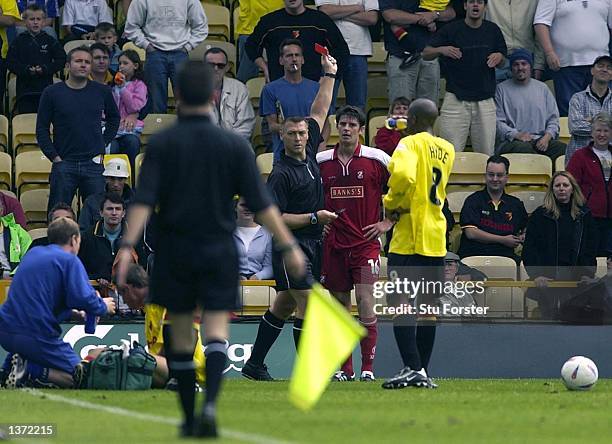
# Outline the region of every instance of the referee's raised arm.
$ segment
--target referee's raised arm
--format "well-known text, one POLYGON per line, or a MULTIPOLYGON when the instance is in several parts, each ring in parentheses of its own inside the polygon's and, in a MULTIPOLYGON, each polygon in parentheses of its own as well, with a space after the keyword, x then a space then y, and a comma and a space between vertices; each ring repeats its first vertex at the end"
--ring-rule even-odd
POLYGON ((332 56, 321 56, 321 62, 324 73, 319 82, 319 90, 311 106, 310 114, 310 118, 316 121, 320 128, 322 129, 326 121, 333 95, 333 90, 337 69, 337 62, 332 56))

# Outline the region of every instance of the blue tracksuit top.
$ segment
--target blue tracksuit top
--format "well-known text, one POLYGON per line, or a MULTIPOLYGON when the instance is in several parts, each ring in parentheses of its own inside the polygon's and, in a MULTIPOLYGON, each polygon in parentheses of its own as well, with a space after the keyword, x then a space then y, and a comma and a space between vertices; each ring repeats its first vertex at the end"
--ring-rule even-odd
POLYGON ((31 335, 35 337, 59 337, 61 333, 60 322, 69 318, 71 309, 83 310, 92 315, 101 316, 107 313, 106 305, 90 284, 84 267, 78 257, 65 251, 58 244, 32 248, 22 260, 9 289, 8 299, 0 308, 0 331, 31 335))

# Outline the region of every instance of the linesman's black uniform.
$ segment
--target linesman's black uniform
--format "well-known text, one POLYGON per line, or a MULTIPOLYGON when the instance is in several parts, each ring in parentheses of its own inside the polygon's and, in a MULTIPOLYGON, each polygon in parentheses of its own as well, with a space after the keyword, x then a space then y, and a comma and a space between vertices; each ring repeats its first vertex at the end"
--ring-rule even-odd
MULTIPOLYGON (((276 162, 268 179, 267 185, 281 213, 294 214, 303 214, 314 213, 324 208, 324 196, 319 167, 316 158, 317 151, 321 138, 319 124, 313 119, 307 119, 309 135, 306 145, 306 161, 300 161, 290 157, 282 151, 280 159, 276 162)), ((307 269, 307 275, 304 279, 297 281, 289 277, 284 265, 282 254, 273 251, 273 268, 277 292, 289 289, 303 290, 310 289, 312 280, 319 280, 321 263, 321 239, 323 226, 317 223, 312 224, 292 231, 308 260, 307 269)))
POLYGON ((197 302, 204 310, 223 311, 236 309, 238 300, 238 255, 232 235, 236 227, 233 196, 242 195, 250 210, 256 213, 267 208, 271 203, 257 168, 252 149, 242 137, 214 126, 206 116, 180 116, 177 124, 155 135, 149 143, 143 164, 135 202, 157 208, 156 261, 152 277, 152 302, 163 306, 176 313, 193 311, 197 302))

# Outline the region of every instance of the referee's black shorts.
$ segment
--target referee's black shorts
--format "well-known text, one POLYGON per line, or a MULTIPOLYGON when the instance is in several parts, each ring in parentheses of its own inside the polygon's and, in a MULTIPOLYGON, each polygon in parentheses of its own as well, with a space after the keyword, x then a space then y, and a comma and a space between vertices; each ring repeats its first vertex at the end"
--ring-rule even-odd
POLYGON ((307 269, 306 276, 300 280, 296 280, 289 276, 284 262, 283 255, 275 251, 273 252, 272 261, 274 277, 276 282, 276 291, 284 291, 289 289, 302 290, 307 290, 311 288, 314 281, 319 281, 320 277, 322 254, 322 241, 315 239, 297 239, 299 245, 306 257, 306 262, 307 269))
POLYGON ((158 240, 152 276, 151 295, 151 302, 167 308, 170 312, 181 313, 193 311, 197 306, 209 311, 231 311, 239 308, 239 289, 238 254, 233 239, 201 241, 174 236, 168 236, 158 240))

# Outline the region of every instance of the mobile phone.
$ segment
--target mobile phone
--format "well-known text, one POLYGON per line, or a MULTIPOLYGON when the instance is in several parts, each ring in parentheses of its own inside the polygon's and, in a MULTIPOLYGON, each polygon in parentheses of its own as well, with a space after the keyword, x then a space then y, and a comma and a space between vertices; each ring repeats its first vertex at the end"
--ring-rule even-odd
POLYGON ((329 52, 328 48, 317 43, 316 44, 315 42, 314 47, 315 52, 321 55, 325 56, 329 56, 329 52))

